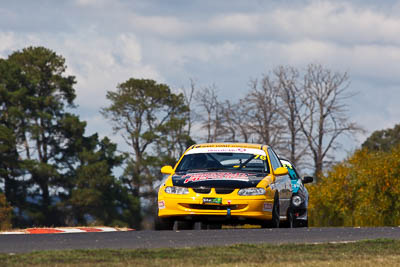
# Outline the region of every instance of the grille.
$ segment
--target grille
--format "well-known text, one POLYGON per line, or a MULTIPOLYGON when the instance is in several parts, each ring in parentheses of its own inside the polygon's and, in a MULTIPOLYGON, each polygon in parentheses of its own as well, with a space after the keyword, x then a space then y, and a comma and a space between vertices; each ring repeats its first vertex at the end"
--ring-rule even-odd
POLYGON ((219 194, 228 194, 232 193, 235 189, 229 188, 215 188, 216 193, 219 194))
POLYGON ((201 194, 207 194, 211 192, 211 188, 203 187, 200 187, 196 188, 192 188, 194 192, 201 194))
MULTIPOLYGON (((195 188, 192 188, 194 192, 201 194, 209 194, 211 192, 211 188, 207 187, 199 187, 195 188)), ((215 188, 216 193, 219 194, 228 194, 232 193, 235 189, 233 188, 215 188)))

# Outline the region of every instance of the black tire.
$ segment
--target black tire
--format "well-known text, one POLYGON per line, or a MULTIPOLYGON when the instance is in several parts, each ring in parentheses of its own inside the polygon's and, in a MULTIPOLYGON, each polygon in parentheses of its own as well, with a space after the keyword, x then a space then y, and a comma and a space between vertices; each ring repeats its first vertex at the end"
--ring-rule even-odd
POLYGON ((216 229, 220 229, 222 228, 222 224, 218 223, 210 223, 200 222, 196 222, 194 225, 193 229, 196 230, 205 230, 216 229))
POLYGON ((308 220, 295 220, 294 223, 294 227, 299 227, 308 228, 308 220))
POLYGON ((174 220, 169 218, 161 218, 157 216, 155 219, 155 230, 173 230, 174 224, 174 220))
POLYGON ((207 226, 205 223, 201 222, 195 222, 194 225, 193 229, 196 230, 205 230, 207 226))
POLYGON ((272 215, 271 227, 274 228, 279 228, 280 222, 280 215, 279 198, 277 193, 275 196, 273 208, 272 215))
POLYGON ((194 222, 190 221, 176 221, 175 227, 176 225, 176 230, 192 230, 194 227, 194 222))
POLYGON ((292 228, 296 227, 295 217, 291 208, 289 208, 287 214, 287 220, 280 224, 280 227, 285 228, 292 228))
POLYGON ((278 194, 275 194, 274 202, 272 212, 272 217, 271 221, 267 221, 262 223, 261 226, 263 228, 279 228, 280 224, 280 220, 279 209, 280 211, 279 204, 279 198, 278 194))
POLYGON ((222 229, 222 224, 218 223, 212 223, 207 225, 207 229, 222 229))

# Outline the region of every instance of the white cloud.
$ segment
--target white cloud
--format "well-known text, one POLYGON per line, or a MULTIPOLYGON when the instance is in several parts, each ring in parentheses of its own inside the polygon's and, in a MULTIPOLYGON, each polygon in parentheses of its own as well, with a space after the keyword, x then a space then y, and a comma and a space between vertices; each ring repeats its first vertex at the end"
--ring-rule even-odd
POLYGON ((225 42, 214 44, 207 44, 200 42, 181 43, 179 42, 163 42, 161 43, 156 40, 146 43, 143 48, 143 54, 147 57, 149 61, 154 62, 164 71, 165 75, 178 74, 181 80, 185 80, 199 73, 192 74, 188 73, 188 67, 195 65, 208 65, 211 67, 225 64, 238 54, 240 50, 240 46, 230 42, 225 42))
POLYGON ((357 43, 386 42, 400 44, 400 15, 395 16, 390 15, 363 7, 359 7, 347 2, 319 1, 312 1, 302 7, 289 7, 279 8, 263 12, 256 11, 252 13, 229 13, 214 16, 208 23, 208 27, 203 28, 202 30, 210 30, 224 34, 250 35, 263 39, 285 38, 283 40, 309 39, 328 40, 334 40, 340 43, 357 43))
POLYGON ((335 57, 335 53, 336 45, 325 42, 316 40, 305 39, 290 43, 272 43, 272 47, 270 44, 266 47, 270 49, 269 54, 274 55, 278 50, 279 52, 275 56, 283 57, 284 61, 289 62, 295 65, 304 65, 309 63, 314 62, 328 61, 331 56, 335 57))
POLYGON ((371 78, 378 78, 382 81, 387 80, 391 82, 396 81, 400 82, 400 46, 372 45, 367 45, 363 46, 355 46, 352 50, 352 54, 349 53, 349 58, 352 66, 359 76, 363 76, 371 78))
POLYGON ((345 45, 336 43, 333 41, 326 41, 315 39, 305 39, 303 40, 288 42, 259 42, 256 46, 257 54, 261 55, 276 65, 286 64, 298 66, 303 66, 312 63, 320 63, 341 71, 349 71, 352 75, 370 80, 375 80, 392 82, 400 82, 400 46, 388 45, 383 44, 345 45))
POLYGON ((166 37, 170 37, 182 36, 186 34, 191 27, 188 23, 180 20, 179 18, 170 16, 142 16, 135 13, 131 14, 130 23, 131 27, 145 34, 155 34, 160 35, 166 37))
POLYGON ((8 52, 13 48, 16 41, 13 33, 9 32, 3 32, 5 33, 0 32, 0 56, 2 57, 6 57, 8 56, 8 52))
POLYGON ((139 78, 149 78, 159 80, 164 80, 155 67, 142 61, 142 56, 141 45, 133 34, 121 33, 114 38, 108 38, 99 35, 91 29, 87 31, 82 31, 78 33, 54 35, 40 34, 32 34, 28 35, 13 33, 0 33, 0 56, 6 57, 16 50, 29 46, 44 46, 51 49, 65 58, 67 67, 67 74, 76 76, 77 83, 75 87, 77 95, 76 101, 79 106, 85 109, 97 110, 106 103, 106 91, 113 90, 116 88, 117 84, 123 82, 132 77, 139 78))
POLYGON ((23 35, 13 32, 1 32, 0 30, 0 57, 6 58, 7 57, 12 53, 18 50, 20 50, 26 47, 40 45, 43 41, 40 37, 33 34, 21 34, 23 35))
POLYGON ((75 0, 75 4, 79 6, 96 6, 98 7, 104 5, 105 3, 115 1, 115 0, 83 0, 75 0))
POLYGON ((227 14, 219 15, 211 19, 208 24, 208 28, 215 31, 229 33, 237 33, 254 34, 258 34, 262 28, 260 27, 263 22, 258 14, 245 14, 236 13, 232 14, 227 14))
POLYGON ((189 5, 176 6, 176 0, 168 4, 148 1, 72 0, 73 5, 65 4, 65 16, 58 21, 45 13, 51 10, 50 6, 40 11, 41 24, 34 24, 36 18, 28 21, 34 25, 49 26, 41 28, 26 27, 28 19, 17 12, 14 6, 9 10, 1 7, 0 15, 14 16, 12 22, 0 30, 0 56, 5 57, 14 51, 30 45, 41 45, 49 48, 64 56, 68 67, 67 72, 77 77, 77 102, 80 106, 79 111, 91 113, 87 117, 91 129, 101 128, 101 117, 92 117, 106 102, 106 91, 115 89, 116 85, 130 78, 150 78, 176 87, 194 77, 203 85, 215 83, 223 95, 232 96, 232 90, 238 98, 246 92, 248 80, 278 65, 293 65, 300 68, 310 63, 319 63, 339 71, 348 71, 352 80, 351 90, 363 90, 364 97, 357 99, 358 104, 352 104, 352 116, 365 125, 371 126, 369 119, 377 122, 374 127, 387 127, 396 122, 399 116, 396 99, 400 99, 400 95, 392 90, 400 80, 400 3, 394 3, 392 8, 374 8, 360 1, 297 1, 284 4, 259 1, 255 4, 250 1, 245 8, 231 8, 230 1, 223 7, 213 1, 201 1, 202 12, 191 11, 189 5), (378 92, 391 92, 395 96, 382 99, 378 92))
POLYGON ((313 38, 334 39, 340 42, 350 43, 351 42, 400 42, 400 29, 398 26, 400 23, 400 17, 393 17, 366 8, 356 7, 349 3, 339 2, 313 2, 313 3, 301 10, 290 10, 286 13, 282 11, 278 12, 275 17, 278 25, 289 25, 286 29, 289 33, 293 33, 299 36, 306 36, 313 38))
POLYGON ((126 64, 133 63, 138 64, 141 62, 142 58, 142 54, 141 47, 135 36, 131 34, 121 34, 118 39, 118 41, 121 45, 121 50, 124 57, 123 59, 126 64))
POLYGON ((76 87, 78 96, 77 101, 80 106, 94 109, 105 105, 106 101, 105 99, 106 91, 115 90, 117 84, 121 83, 132 77, 137 78, 149 78, 159 80, 163 79, 156 69, 156 68, 147 63, 142 62, 142 57, 141 46, 134 35, 122 33, 113 38, 105 38, 95 34, 85 33, 81 34, 87 37, 79 38, 72 38, 66 35, 63 43, 65 56, 68 60, 72 75, 76 75, 78 83, 76 87), (92 101, 94 96, 97 101, 92 101))
POLYGON ((230 42, 222 42, 224 43, 210 44, 196 43, 183 46, 179 49, 181 52, 181 57, 186 58, 191 61, 196 60, 210 63, 211 64, 215 64, 218 60, 220 65, 223 61, 235 54, 239 48, 239 46, 230 42))

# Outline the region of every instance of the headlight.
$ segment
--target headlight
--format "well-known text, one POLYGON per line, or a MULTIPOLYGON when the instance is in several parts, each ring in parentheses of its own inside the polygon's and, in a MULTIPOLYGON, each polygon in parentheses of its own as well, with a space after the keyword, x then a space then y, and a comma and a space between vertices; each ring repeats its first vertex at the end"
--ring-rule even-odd
POLYGON ((303 202, 301 197, 297 195, 296 195, 292 197, 292 204, 296 207, 300 206, 302 203, 303 202))
POLYGON ((238 195, 243 196, 249 196, 260 195, 264 195, 266 192, 264 188, 260 188, 255 187, 251 188, 245 188, 241 189, 238 191, 238 195))
POLYGON ((173 186, 175 187, 167 187, 165 188, 165 192, 169 194, 179 194, 183 195, 184 194, 188 194, 189 192, 188 188, 182 187, 177 187, 173 186))

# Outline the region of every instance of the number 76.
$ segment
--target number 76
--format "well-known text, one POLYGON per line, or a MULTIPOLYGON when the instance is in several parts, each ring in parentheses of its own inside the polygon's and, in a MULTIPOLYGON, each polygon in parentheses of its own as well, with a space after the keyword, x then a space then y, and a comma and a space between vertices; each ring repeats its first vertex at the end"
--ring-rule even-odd
POLYGON ((266 160, 266 156, 262 155, 257 155, 259 154, 255 155, 254 159, 258 159, 258 158, 262 160, 266 160))

